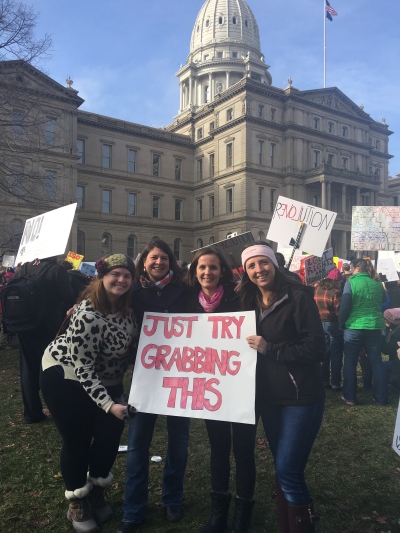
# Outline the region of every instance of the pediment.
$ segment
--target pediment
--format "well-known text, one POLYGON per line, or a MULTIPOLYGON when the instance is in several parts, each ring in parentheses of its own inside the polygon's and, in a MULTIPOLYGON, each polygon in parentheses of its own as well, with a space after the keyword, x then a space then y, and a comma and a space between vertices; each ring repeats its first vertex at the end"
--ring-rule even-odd
POLYGON ((320 89, 304 91, 300 91, 295 95, 314 103, 336 111, 342 112, 355 117, 364 119, 371 120, 371 116, 367 113, 358 105, 349 98, 341 91, 335 87, 334 88, 320 89))

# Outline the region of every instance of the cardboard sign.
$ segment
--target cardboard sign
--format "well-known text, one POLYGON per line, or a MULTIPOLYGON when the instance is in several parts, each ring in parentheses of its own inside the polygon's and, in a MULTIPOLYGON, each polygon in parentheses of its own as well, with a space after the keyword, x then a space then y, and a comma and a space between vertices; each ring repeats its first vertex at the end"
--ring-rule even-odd
POLYGON ((79 269, 82 273, 86 274, 91 277, 93 277, 97 274, 96 273, 95 263, 83 262, 80 265, 79 269))
POLYGON ((363 250, 394 250, 400 251, 400 206, 354 206, 352 212, 351 249, 356 251, 363 250))
POLYGON ((279 196, 272 218, 267 238, 283 245, 288 246, 292 238, 296 239, 300 226, 301 221, 305 223, 305 227, 302 234, 299 245, 299 249, 319 257, 323 254, 334 223, 337 215, 337 213, 287 198, 279 196))
POLYGON ((394 262, 392 258, 378 258, 377 265, 377 271, 379 275, 385 275, 387 281, 397 281, 399 278, 394 262))
POLYGON ((295 255, 291 263, 289 270, 292 272, 297 272, 303 268, 305 267, 305 259, 311 256, 309 255, 295 255))
POLYGON ((203 249, 212 247, 218 249, 222 254, 227 261, 230 266, 234 269, 241 266, 241 254, 245 245, 249 244, 254 242, 254 238, 251 232, 247 232, 242 234, 232 237, 193 251, 191 252, 194 253, 203 249))
POLYGON ((398 408, 396 421, 394 435, 392 445, 393 450, 400 456, 400 400, 399 402, 399 406, 398 408))
POLYGON ((81 263, 84 257, 83 255, 78 254, 74 252, 69 251, 67 255, 66 260, 70 262, 73 266, 73 268, 74 270, 78 270, 81 263))
POLYGON ((5 255, 4 255, 2 259, 2 267, 13 267, 15 263, 15 256, 5 255))
POLYGON ((16 264, 31 261, 37 258, 42 259, 64 254, 68 241, 77 205, 76 203, 42 214, 26 221, 21 241, 16 260, 16 264))
POLYGON ((255 424, 255 372, 257 357, 257 352, 249 347, 245 338, 256 333, 255 312, 234 313, 174 314, 145 313, 139 343, 128 403, 141 412, 255 424))
POLYGON ((335 268, 336 266, 333 260, 333 248, 330 248, 323 253, 322 257, 311 256, 305 259, 305 268, 306 284, 309 285, 316 282, 326 278, 329 272, 335 268))

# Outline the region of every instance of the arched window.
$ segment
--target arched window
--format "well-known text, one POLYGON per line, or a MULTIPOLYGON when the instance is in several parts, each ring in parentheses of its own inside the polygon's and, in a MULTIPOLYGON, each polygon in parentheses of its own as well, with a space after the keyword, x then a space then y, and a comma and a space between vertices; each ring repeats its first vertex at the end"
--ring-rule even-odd
POLYGON ((112 237, 110 233, 104 232, 102 236, 101 245, 101 252, 103 256, 112 253, 112 237))
POLYGON ((177 238, 174 242, 174 255, 177 260, 180 260, 181 248, 181 239, 177 238))
POLYGON ((211 236, 209 240, 209 244, 212 245, 210 244, 214 244, 215 241, 214 236, 211 236))
POLYGON ((236 17, 233 17, 232 21, 235 26, 237 22, 237 21, 236 17))
POLYGON ((127 242, 127 255, 134 260, 137 254, 136 249, 136 237, 132 234, 131 233, 128 237, 127 242))
POLYGON ((81 255, 85 255, 85 234, 82 230, 78 230, 77 233, 77 253, 81 255))
POLYGON ((207 103, 210 101, 210 89, 208 85, 204 87, 204 102, 207 103))
POLYGON ((203 246, 203 241, 200 237, 197 241, 197 249, 200 248, 204 247, 203 246))
POLYGON ((265 233, 263 231, 259 231, 258 234, 258 239, 261 241, 265 241, 265 233))

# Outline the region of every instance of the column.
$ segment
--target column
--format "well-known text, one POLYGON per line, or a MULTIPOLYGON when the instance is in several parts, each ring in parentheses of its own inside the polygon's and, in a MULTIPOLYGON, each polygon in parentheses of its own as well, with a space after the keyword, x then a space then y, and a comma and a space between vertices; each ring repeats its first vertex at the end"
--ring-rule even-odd
POLYGON ((180 110, 184 109, 183 108, 183 91, 182 82, 180 82, 180 110))
POLYGON ((213 85, 213 80, 212 73, 209 73, 209 99, 210 103, 212 101, 214 97, 213 85))
POLYGON ((356 189, 356 205, 358 206, 362 205, 361 198, 360 189, 358 186, 356 189))
POLYGON ((371 206, 375 206, 376 205, 375 202, 375 193, 372 189, 370 192, 370 204, 371 206))
POLYGON ((330 210, 331 208, 331 182, 327 182, 326 199, 326 205, 327 205, 326 209, 330 210))
POLYGON ((227 71, 226 74, 226 89, 230 88, 229 87, 230 81, 230 71, 227 71))
POLYGON ((194 99, 193 103, 196 107, 197 106, 198 100, 198 87, 197 78, 198 77, 194 78, 194 99))
POLYGON ((342 185, 342 214, 346 214, 346 185, 342 185))
POLYGON ((340 257, 343 259, 347 259, 347 233, 346 231, 342 231, 341 234, 341 253, 340 257))
POLYGON ((321 181, 321 200, 322 206, 320 206, 324 209, 326 209, 326 185, 325 181, 321 181))
POLYGON ((192 76, 190 76, 189 79, 189 102, 188 102, 190 106, 193 104, 192 93, 192 76))

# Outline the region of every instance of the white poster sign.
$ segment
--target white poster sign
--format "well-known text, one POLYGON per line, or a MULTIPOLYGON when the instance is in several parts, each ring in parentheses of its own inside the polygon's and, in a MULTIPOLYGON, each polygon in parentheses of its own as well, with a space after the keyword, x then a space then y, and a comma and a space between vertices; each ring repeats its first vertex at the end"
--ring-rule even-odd
POLYGON ((289 245, 292 238, 296 240, 300 227, 300 223, 304 222, 305 224, 299 244, 299 249, 311 254, 318 256, 322 256, 333 227, 337 214, 333 212, 311 205, 280 196, 275 207, 267 237, 269 239, 283 245, 289 245))
POLYGON ((249 347, 245 338, 256 333, 255 312, 235 313, 171 314, 145 313, 139 343, 129 398, 129 404, 134 406, 139 412, 255 424, 255 373, 257 352, 249 347))
POLYGON ((26 221, 23 234, 17 256, 16 260, 16 264, 31 261, 37 258, 42 259, 59 255, 64 254, 66 249, 74 217, 77 204, 75 203, 39 215, 26 221))
POLYGON ((394 262, 393 258, 382 258, 378 257, 377 266, 377 270, 378 274, 386 276, 386 281, 397 281, 399 278, 394 262))
POLYGON ((400 251, 400 206, 354 206, 352 212, 351 249, 356 251, 381 250, 391 251, 390 250, 400 251))
POLYGON ((236 268, 241 266, 241 254, 245 246, 250 243, 254 242, 254 238, 251 232, 247 232, 226 239, 199 249, 193 250, 192 253, 194 253, 201 249, 212 247, 218 249, 222 254, 232 268, 236 268))
POLYGON ((306 284, 309 285, 316 282, 326 278, 329 272, 335 268, 337 268, 333 260, 333 248, 330 248, 323 253, 322 257, 311 256, 305 259, 305 268, 306 284))
POLYGON ((399 400, 399 405, 397 415, 394 434, 392 446, 393 450, 400 456, 400 402, 399 400))
POLYGON ((15 263, 15 256, 5 255, 4 255, 2 259, 2 267, 13 267, 15 263))
MULTIPOLYGON (((280 244, 278 244, 277 248, 277 252, 282 253, 285 259, 286 264, 286 266, 289 261, 293 251, 293 248, 289 246, 285 246, 280 244)), ((295 250, 294 258, 293 259, 298 256, 302 257, 302 253, 299 249, 295 250)))

